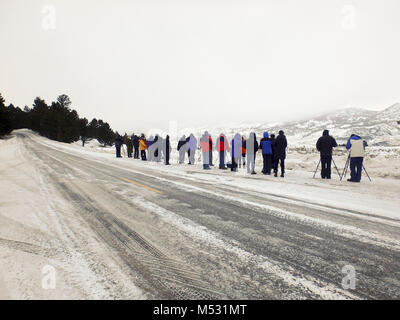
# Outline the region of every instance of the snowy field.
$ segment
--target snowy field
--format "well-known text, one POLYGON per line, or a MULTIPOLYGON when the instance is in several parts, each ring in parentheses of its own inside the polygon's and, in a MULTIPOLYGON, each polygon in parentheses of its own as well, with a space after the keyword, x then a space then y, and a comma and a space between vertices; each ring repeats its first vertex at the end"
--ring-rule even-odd
MULTIPOLYGON (((247 175, 243 168, 236 173, 214 169, 205 172, 199 162, 193 166, 176 164, 176 150, 172 151, 171 166, 127 158, 115 159, 114 148, 105 148, 92 141, 83 148, 80 143, 65 144, 49 140, 27 130, 16 130, 9 139, 0 140, 0 298, 35 299, 71 298, 112 299, 192 298, 321 299, 399 298, 400 276, 398 271, 400 247, 399 148, 369 148, 365 164, 373 182, 364 177, 361 184, 340 182, 334 170, 330 181, 312 178, 319 155, 311 149, 288 149, 286 178, 260 175, 261 165, 259 154, 255 176, 247 175), (354 265, 359 272, 360 284, 355 291, 343 290, 340 269, 347 264, 354 265), (57 271, 57 287, 53 290, 43 289, 44 267, 49 265, 57 271)), ((346 151, 338 149, 334 157, 341 173, 346 159, 346 151)))

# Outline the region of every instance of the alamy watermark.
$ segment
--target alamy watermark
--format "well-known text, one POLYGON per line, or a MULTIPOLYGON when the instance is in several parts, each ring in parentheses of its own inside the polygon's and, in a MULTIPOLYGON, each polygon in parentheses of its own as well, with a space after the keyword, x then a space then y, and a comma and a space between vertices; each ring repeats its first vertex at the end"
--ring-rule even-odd
POLYGON ((355 268, 351 265, 347 265, 343 267, 341 271, 345 276, 342 280, 342 288, 346 290, 353 289, 351 290, 355 290, 356 286, 356 272, 355 268))
POLYGON ((52 290, 56 289, 56 270, 53 266, 49 265, 45 265, 42 269, 41 271, 42 275, 42 280, 41 285, 42 283, 42 288, 46 290, 52 290))
POLYGON ((357 26, 357 10, 355 6, 351 4, 350 4, 343 6, 343 7, 341 11, 341 25, 344 30, 354 30, 357 26))
POLYGON ((42 8, 41 12, 43 16, 41 22, 42 29, 46 31, 50 30, 54 30, 56 29, 57 19, 56 14, 56 10, 55 6, 51 5, 47 5, 42 8))

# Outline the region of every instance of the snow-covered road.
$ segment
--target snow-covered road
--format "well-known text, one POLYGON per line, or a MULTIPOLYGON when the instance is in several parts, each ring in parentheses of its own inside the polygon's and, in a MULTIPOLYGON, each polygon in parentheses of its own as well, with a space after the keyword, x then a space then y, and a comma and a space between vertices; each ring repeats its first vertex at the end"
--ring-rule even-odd
POLYGON ((16 131, 14 138, 1 142, 0 237, 0 298, 83 298, 168 299, 172 298, 195 299, 211 298, 254 299, 367 299, 400 299, 400 219, 397 181, 381 180, 358 189, 355 185, 313 180, 306 173, 290 174, 283 180, 214 170, 204 173, 196 167, 174 165, 170 167, 128 159, 116 159, 108 153, 98 153, 47 140, 26 130, 16 131), (42 289, 43 269, 45 265, 53 266, 56 271, 57 286, 54 290, 42 289), (348 267, 355 269, 355 290, 342 286, 348 267))

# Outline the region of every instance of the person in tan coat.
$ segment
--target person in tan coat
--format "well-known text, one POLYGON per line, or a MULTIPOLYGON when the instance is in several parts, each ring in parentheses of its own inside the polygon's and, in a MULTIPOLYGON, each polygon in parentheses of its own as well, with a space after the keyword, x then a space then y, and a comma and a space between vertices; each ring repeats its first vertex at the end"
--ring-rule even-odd
POLYGON ((363 157, 364 159, 365 148, 367 145, 366 141, 362 140, 360 136, 353 134, 348 140, 346 145, 346 149, 349 150, 351 177, 347 180, 350 182, 360 182, 363 168, 363 157))

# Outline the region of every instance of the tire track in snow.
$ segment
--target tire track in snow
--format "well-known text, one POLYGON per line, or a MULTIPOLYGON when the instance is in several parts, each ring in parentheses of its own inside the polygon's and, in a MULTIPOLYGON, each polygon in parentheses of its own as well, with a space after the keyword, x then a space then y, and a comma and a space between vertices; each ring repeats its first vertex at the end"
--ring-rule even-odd
POLYGON ((129 252, 128 254, 129 258, 125 260, 127 264, 134 267, 135 271, 142 271, 144 266, 148 271, 144 275, 154 283, 159 283, 164 289, 158 287, 159 291, 156 293, 164 292, 166 298, 197 299, 210 299, 225 296, 207 283, 200 279, 200 275, 190 269, 183 263, 170 259, 162 252, 136 232, 117 219, 109 212, 100 207, 93 206, 97 202, 88 193, 77 185, 71 185, 65 181, 60 180, 55 172, 59 172, 59 175, 68 175, 67 167, 74 171, 74 166, 47 154, 46 158, 52 161, 49 165, 54 167, 54 162, 58 162, 57 168, 60 169, 48 174, 54 182, 57 188, 67 196, 72 204, 78 204, 82 215, 103 239, 110 245, 109 235, 118 240, 129 252), (138 260, 135 256, 137 249, 137 245, 152 258, 147 261, 145 260, 140 263, 132 264, 132 260, 138 260), (98 221, 97 226, 93 221, 93 217, 98 221), (98 223, 103 226, 99 228, 98 223), (109 234, 107 237, 105 233, 109 234))

